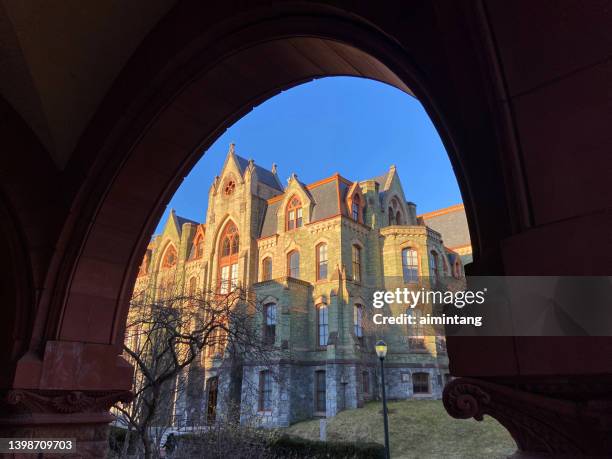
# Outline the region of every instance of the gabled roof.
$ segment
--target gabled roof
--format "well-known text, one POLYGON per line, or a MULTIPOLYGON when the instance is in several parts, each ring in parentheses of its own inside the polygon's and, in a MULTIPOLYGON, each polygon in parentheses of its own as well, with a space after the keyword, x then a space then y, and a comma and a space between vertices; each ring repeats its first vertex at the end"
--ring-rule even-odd
MULTIPOLYGON (((256 174, 260 182, 264 184, 280 191, 284 191, 282 185, 277 178, 271 171, 264 168, 256 164, 254 164, 256 174)), ((234 153, 234 155, 239 166, 241 174, 244 176, 244 174, 249 165, 249 160, 242 157, 234 153)))
MULTIPOLYGON (((311 223, 335 216, 341 214, 346 214, 345 203, 346 195, 352 183, 336 173, 335 175, 311 184, 304 186, 305 190, 309 195, 314 204, 311 216, 311 223)), ((285 194, 274 197, 268 200, 268 204, 262 227, 260 237, 267 237, 277 233, 278 212, 283 201, 285 194)))

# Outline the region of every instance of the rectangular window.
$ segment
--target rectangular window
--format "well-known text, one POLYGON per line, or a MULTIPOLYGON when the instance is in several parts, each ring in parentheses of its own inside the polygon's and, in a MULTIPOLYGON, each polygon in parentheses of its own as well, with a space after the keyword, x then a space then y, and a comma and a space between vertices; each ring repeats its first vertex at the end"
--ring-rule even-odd
POLYGON ((321 348, 327 346, 328 340, 328 310, 327 306, 323 304, 318 306, 317 311, 318 338, 318 344, 321 348))
POLYGON ((274 344, 275 340, 276 316, 277 309, 276 304, 272 303, 264 306, 265 321, 264 336, 266 342, 274 344))
POLYGON ((359 204, 357 203, 353 203, 352 206, 352 217, 354 221, 358 221, 359 219, 359 204))
POLYGON ((327 279, 328 265, 327 244, 322 243, 317 246, 317 280, 327 279))
POLYGON ((352 265, 353 279, 356 283, 361 281, 361 249, 358 245, 353 245, 352 252, 352 265))
POLYGON ((266 370, 259 373, 259 411, 272 411, 272 380, 270 371, 266 370))
POLYGON ((417 250, 410 248, 406 248, 402 250, 402 257, 403 279, 405 283, 412 283, 418 281, 418 261, 417 250))
POLYGON ((302 208, 298 208, 297 211, 296 228, 302 227, 303 223, 303 210, 302 208))
POLYGON ((362 374, 362 385, 363 393, 365 394, 369 394, 369 375, 367 371, 364 371, 362 374))
POLYGON ((425 344, 424 327, 421 323, 421 319, 422 315, 421 311, 417 309, 408 308, 406 311, 406 315, 414 317, 414 324, 408 325, 409 335, 408 337, 409 341, 409 348, 417 350, 425 350, 425 344))
POLYGON ((316 371, 315 374, 315 380, 316 402, 315 409, 317 413, 326 413, 326 375, 325 371, 316 371))
POLYGON ((288 219, 288 229, 290 230, 294 229, 295 221, 295 212, 296 211, 292 210, 289 212, 288 219))
POLYGON ((288 276, 297 279, 299 278, 299 252, 294 251, 289 254, 288 261, 288 276))
POLYGON ((360 305, 355 305, 354 310, 354 331, 355 335, 358 339, 363 337, 363 307, 360 305))
POLYGON ((429 383, 429 373, 412 373, 413 385, 413 394, 426 394, 430 392, 429 383))
POLYGON ((226 294, 229 292, 230 272, 230 266, 224 266, 221 270, 220 294, 226 294))

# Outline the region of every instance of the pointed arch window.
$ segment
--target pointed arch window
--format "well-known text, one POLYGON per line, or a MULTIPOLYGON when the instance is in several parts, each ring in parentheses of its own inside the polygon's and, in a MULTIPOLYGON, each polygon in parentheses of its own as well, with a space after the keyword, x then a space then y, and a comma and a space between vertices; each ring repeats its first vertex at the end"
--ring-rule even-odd
POLYGON ((138 276, 146 275, 148 273, 151 257, 151 250, 147 250, 143 258, 143 260, 139 268, 139 271, 138 276))
POLYGON ((287 276, 294 278, 299 279, 300 273, 300 268, 299 266, 300 262, 300 258, 298 250, 294 250, 289 253, 287 257, 287 276))
POLYGON ((202 257, 203 256, 204 248, 204 240, 203 236, 200 234, 195 237, 193 244, 192 253, 192 259, 198 259, 202 257))
POLYGON ((321 243, 316 246, 316 252, 317 274, 317 280, 323 280, 327 279, 328 273, 328 262, 327 243, 321 243))
POLYGON ((177 262, 177 253, 176 249, 172 243, 167 248, 164 254, 162 261, 162 268, 166 269, 171 268, 175 266, 177 262))
POLYGON ((223 230, 220 240, 219 257, 219 293, 226 294, 233 290, 237 287, 238 279, 238 266, 239 238, 238 229, 234 223, 230 221, 223 230))
POLYGON ((388 210, 389 225, 403 225, 404 221, 401 206, 398 201, 397 197, 393 197, 390 202, 388 210))
POLYGON ((303 226, 303 209, 301 201, 297 195, 291 198, 287 207, 286 216, 286 224, 287 230, 292 230, 303 226))

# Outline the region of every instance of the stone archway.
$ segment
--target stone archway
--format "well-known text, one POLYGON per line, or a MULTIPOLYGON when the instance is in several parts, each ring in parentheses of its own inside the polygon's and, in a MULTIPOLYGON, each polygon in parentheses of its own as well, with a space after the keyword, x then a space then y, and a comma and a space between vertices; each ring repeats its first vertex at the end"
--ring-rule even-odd
MULTIPOLYGON (((72 432, 95 452, 105 443, 99 437, 108 419, 106 408, 117 398, 125 397, 131 382, 131 368, 119 357, 129 296, 148 238, 166 203, 203 150, 234 121, 274 94, 310 79, 333 75, 354 75, 383 81, 415 95, 424 105, 442 137, 458 179, 469 220, 475 260, 471 274, 606 274, 606 258, 583 266, 578 272, 543 241, 557 242, 587 221, 602 235, 612 226, 609 215, 598 211, 611 204, 601 198, 582 207, 574 201, 571 211, 560 209, 545 187, 534 185, 534 179, 548 180, 537 164, 525 160, 529 139, 537 157, 537 136, 506 102, 519 94, 500 65, 505 49, 496 48, 494 28, 501 29, 498 9, 479 3, 461 5, 415 2, 408 11, 400 2, 380 11, 375 5, 270 3, 248 7, 215 6, 193 3, 179 4, 156 25, 127 64, 104 99, 64 170, 40 171, 34 189, 54 197, 49 234, 37 234, 44 224, 26 198, 25 184, 33 175, 26 162, 43 154, 44 148, 11 110, 2 110, 18 129, 7 133, 7 144, 23 153, 11 163, 14 183, 3 186, 15 225, 22 231, 34 289, 39 293, 31 302, 33 312, 28 324, 28 342, 6 359, 13 375, 6 401, 13 414, 1 421, 9 432, 72 432)), ((493 338, 486 340, 448 340, 454 375, 494 379, 495 390, 471 380, 469 384, 492 397, 508 383, 520 388, 515 396, 530 396, 530 378, 544 378, 543 393, 561 383, 572 393, 572 377, 612 373, 608 352, 585 363, 584 357, 611 345, 608 339, 572 340, 493 338), (558 357, 565 350, 572 350, 573 360, 558 357)), ((529 12, 524 6, 503 14, 518 17, 529 12)), ((513 435, 523 435, 521 420, 515 420, 513 435)), ((11 315, 5 328, 11 332, 18 326, 11 315)), ((571 443, 579 450, 587 444, 585 439, 571 443)), ((523 440, 520 447, 529 451, 534 444, 523 440)), ((542 407, 542 399, 531 397, 531 404, 542 407)), ((577 254, 589 244, 574 245, 577 254)), ((590 199, 589 188, 582 195, 590 199)))

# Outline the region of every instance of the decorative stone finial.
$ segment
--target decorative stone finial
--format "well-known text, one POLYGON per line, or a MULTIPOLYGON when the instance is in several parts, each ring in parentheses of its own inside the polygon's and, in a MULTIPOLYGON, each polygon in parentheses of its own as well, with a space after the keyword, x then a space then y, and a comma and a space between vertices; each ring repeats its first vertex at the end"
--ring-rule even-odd
POLYGON ((275 163, 272 164, 271 172, 276 175, 277 173, 277 164, 275 163))
POLYGON ((229 150, 228 154, 232 155, 235 154, 235 143, 233 142, 231 142, 229 146, 229 150))
POLYGON ((293 180, 297 180, 298 177, 297 174, 294 173, 293 172, 287 180, 288 184, 289 183, 293 180))

